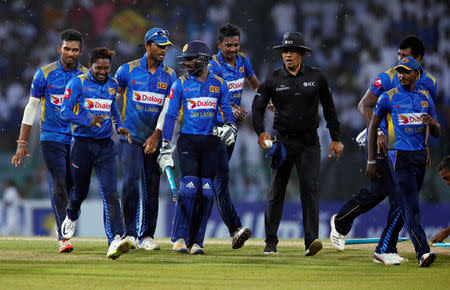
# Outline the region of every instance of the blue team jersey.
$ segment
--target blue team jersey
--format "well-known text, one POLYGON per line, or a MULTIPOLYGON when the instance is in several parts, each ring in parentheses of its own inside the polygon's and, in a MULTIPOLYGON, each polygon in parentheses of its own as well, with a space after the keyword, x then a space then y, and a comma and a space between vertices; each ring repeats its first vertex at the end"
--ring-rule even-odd
POLYGON ((98 83, 93 77, 90 71, 86 74, 81 75, 70 80, 66 87, 63 104, 60 112, 62 119, 70 123, 74 123, 73 136, 86 137, 97 139, 104 139, 112 136, 112 121, 115 122, 117 128, 123 127, 122 125, 115 98, 118 87, 118 83, 114 78, 108 77, 107 81, 103 84, 98 83), (90 127, 91 119, 98 115, 105 117, 99 129, 97 126, 90 127))
MULTIPOLYGON (((229 91, 230 98, 230 102, 238 106, 241 104, 241 99, 245 81, 245 76, 249 79, 253 77, 254 73, 250 62, 248 58, 242 53, 238 53, 236 57, 236 62, 234 68, 230 65, 224 61, 223 57, 220 51, 217 55, 214 55, 212 59, 209 63, 208 67, 210 71, 224 79, 227 83, 229 91)), ((223 118, 222 115, 218 115, 218 122, 223 122, 223 118)))
MULTIPOLYGON (((394 67, 387 70, 379 74, 369 88, 372 93, 378 97, 383 93, 400 86, 398 78, 397 72, 394 67)), ((434 102, 438 101, 436 96, 437 86, 436 79, 430 74, 421 69, 421 76, 416 83, 416 87, 418 87, 428 91, 430 95, 434 102)), ((380 127, 386 134, 387 132, 386 123, 383 121, 380 127)))
POLYGON ((41 129, 40 140, 45 141, 56 141, 69 144, 71 139, 71 124, 61 119, 59 112, 62 106, 65 88, 70 79, 80 74, 87 73, 88 69, 78 63, 72 71, 65 71, 59 60, 39 69, 35 74, 31 86, 30 96, 41 99, 41 110, 40 121, 41 129))
POLYGON ((235 122, 230 104, 229 94, 227 84, 220 77, 209 72, 206 80, 202 83, 196 76, 184 76, 177 79, 171 88, 169 106, 166 115, 162 135, 164 139, 171 140, 173 129, 173 124, 181 107, 183 122, 181 128, 181 133, 200 135, 211 135, 213 128, 218 124, 217 117, 219 113, 219 105, 223 113, 226 122, 235 122))
MULTIPOLYGON (((164 101, 169 94, 172 85, 176 79, 176 75, 174 70, 161 63, 154 75, 148 71, 146 54, 140 59, 134 60, 119 67, 115 77, 119 85, 124 91, 123 110, 122 108, 121 117, 124 127, 128 129, 132 135, 133 142, 143 144, 147 138, 152 135, 156 127, 157 121, 163 107, 164 101)), ((127 139, 123 135, 122 139, 127 139)))
POLYGON ((412 92, 404 89, 401 85, 382 94, 378 100, 374 112, 379 118, 385 118, 388 129, 388 149, 412 151, 420 150, 425 148, 425 126, 422 122, 421 115, 428 113, 432 118, 436 118, 436 114, 433 100, 427 91, 420 88, 416 88, 412 92))

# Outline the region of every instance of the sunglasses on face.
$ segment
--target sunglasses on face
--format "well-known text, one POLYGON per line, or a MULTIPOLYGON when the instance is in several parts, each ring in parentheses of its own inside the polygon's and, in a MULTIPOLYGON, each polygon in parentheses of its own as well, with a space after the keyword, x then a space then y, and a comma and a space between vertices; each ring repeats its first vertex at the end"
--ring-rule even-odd
POLYGON ((150 39, 154 36, 160 36, 169 37, 169 32, 166 30, 159 30, 157 31, 150 36, 149 39, 150 39))

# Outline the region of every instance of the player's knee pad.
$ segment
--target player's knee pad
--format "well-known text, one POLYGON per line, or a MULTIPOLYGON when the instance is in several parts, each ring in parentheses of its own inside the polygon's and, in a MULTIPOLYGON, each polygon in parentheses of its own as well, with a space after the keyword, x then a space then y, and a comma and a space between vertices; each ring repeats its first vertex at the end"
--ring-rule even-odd
POLYGON ((201 178, 202 186, 202 191, 201 189, 202 197, 208 200, 212 200, 213 199, 215 190, 214 189, 214 184, 212 179, 210 178, 201 178))
POLYGON ((200 178, 193 176, 184 176, 181 181, 180 188, 180 194, 183 200, 194 200, 200 190, 200 178))

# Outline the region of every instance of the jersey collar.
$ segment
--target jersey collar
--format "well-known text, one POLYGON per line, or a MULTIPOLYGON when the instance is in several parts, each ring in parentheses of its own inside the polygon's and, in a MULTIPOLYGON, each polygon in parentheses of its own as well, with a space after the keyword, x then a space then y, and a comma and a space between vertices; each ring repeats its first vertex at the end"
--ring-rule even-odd
POLYGON ((281 72, 283 77, 295 77, 301 75, 305 74, 304 73, 304 66, 302 61, 300 69, 296 76, 292 75, 286 68, 284 64, 283 65, 281 68, 281 72))
POLYGON ((229 70, 233 71, 234 73, 237 69, 238 71, 240 66, 239 64, 239 60, 240 60, 238 53, 236 56, 236 61, 234 70, 233 67, 227 63, 226 63, 220 50, 219 51, 217 55, 217 58, 220 64, 224 66, 229 70))

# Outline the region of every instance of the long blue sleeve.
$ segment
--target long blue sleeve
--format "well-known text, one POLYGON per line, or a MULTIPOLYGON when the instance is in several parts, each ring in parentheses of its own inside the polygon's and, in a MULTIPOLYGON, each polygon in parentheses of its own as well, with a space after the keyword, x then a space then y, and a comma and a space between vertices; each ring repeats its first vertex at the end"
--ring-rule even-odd
POLYGON ((90 120, 86 118, 75 113, 74 109, 77 104, 77 110, 79 105, 79 100, 82 93, 82 88, 80 79, 77 77, 74 78, 72 78, 66 86, 66 89, 64 95, 64 100, 60 111, 60 115, 63 120, 67 122, 85 126, 90 128, 90 120))

